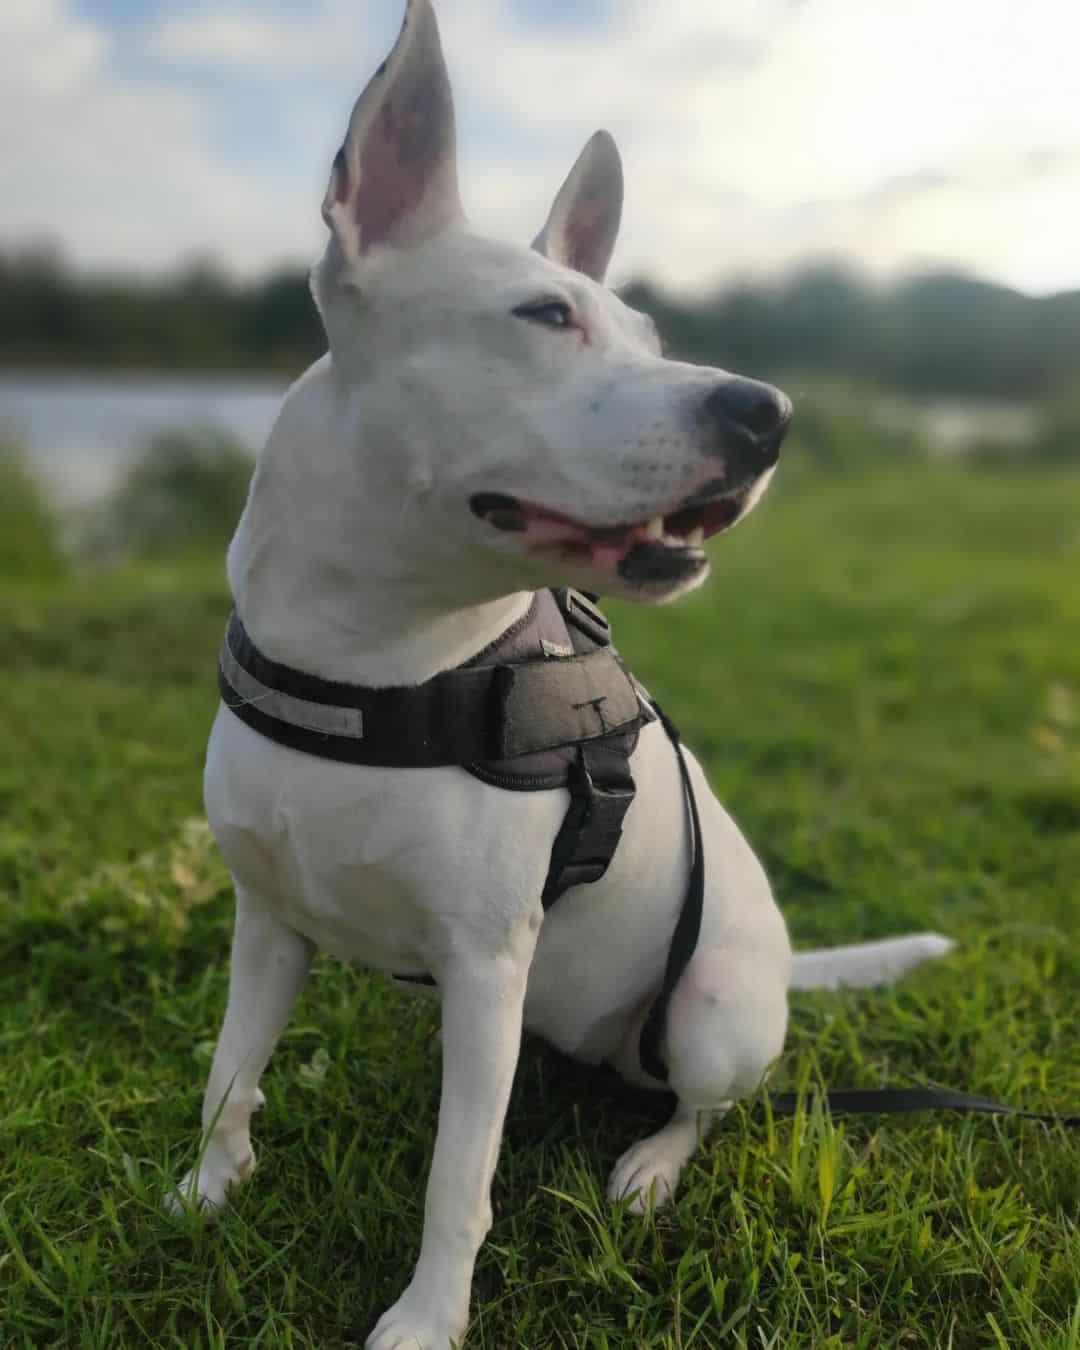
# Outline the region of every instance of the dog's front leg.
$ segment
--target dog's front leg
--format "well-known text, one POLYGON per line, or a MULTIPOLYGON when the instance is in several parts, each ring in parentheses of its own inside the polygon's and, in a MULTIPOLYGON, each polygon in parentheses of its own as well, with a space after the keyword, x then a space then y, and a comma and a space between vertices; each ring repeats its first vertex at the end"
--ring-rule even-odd
MULTIPOLYGON (((263 1101, 258 1083, 305 978, 315 949, 308 940, 279 920, 260 899, 238 885, 227 1007, 213 1059, 203 1105, 203 1139, 198 1162, 179 1185, 180 1195, 213 1211, 223 1203, 227 1189, 251 1175, 255 1161, 249 1134, 250 1117, 263 1101)), ((178 1208, 174 1196, 166 1202, 169 1210, 178 1208)))
POLYGON ((524 997, 539 921, 539 912, 521 925, 511 946, 496 953, 477 951, 457 958, 437 973, 442 993, 442 1086, 437 1135, 426 1194, 424 1226, 419 1258, 412 1280, 398 1302, 383 1315, 367 1342, 367 1350, 447 1350, 463 1336, 467 1324, 471 1281, 477 1252, 491 1224, 490 1188, 521 1039, 524 997))

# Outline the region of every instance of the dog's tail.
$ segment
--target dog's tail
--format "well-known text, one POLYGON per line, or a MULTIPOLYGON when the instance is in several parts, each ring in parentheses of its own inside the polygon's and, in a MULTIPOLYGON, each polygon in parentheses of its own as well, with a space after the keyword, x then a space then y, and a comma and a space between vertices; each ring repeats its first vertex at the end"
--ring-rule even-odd
POLYGON ((952 940, 936 933, 923 933, 877 941, 795 953, 790 987, 797 990, 871 986, 890 982, 926 960, 943 956, 955 945, 952 940))

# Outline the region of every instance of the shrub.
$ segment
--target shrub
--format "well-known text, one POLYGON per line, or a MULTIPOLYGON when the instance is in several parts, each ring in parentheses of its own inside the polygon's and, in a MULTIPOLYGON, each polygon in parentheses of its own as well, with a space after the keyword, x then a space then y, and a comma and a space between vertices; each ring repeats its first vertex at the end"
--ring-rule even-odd
POLYGON ((220 550, 228 543, 243 508, 254 462, 249 452, 227 435, 210 427, 192 431, 167 430, 154 437, 139 460, 129 471, 106 510, 99 545, 109 552, 129 552, 146 558, 181 552, 220 550))
POLYGON ((904 455, 928 453, 927 446, 917 430, 891 420, 882 413, 881 395, 869 387, 819 380, 811 381, 780 379, 781 386, 793 397, 795 413, 784 454, 786 468, 802 463, 834 472, 858 469, 876 461, 892 461, 904 455), (803 392, 804 383, 810 386, 803 392))
POLYGON ((0 442, 0 579, 50 579, 61 575, 67 571, 67 559, 61 546, 58 522, 41 488, 27 468, 19 452, 12 446, 0 442))
POLYGON ((1036 461, 1046 463, 1080 463, 1080 395, 1052 404, 1047 410, 1030 448, 1030 457, 1036 461))
POLYGON ((979 464, 1030 467, 1072 464, 1080 466, 1080 396, 1075 395, 1063 397, 1043 406, 1034 433, 1016 442, 1003 445, 997 442, 980 442, 971 448, 971 458, 979 464))

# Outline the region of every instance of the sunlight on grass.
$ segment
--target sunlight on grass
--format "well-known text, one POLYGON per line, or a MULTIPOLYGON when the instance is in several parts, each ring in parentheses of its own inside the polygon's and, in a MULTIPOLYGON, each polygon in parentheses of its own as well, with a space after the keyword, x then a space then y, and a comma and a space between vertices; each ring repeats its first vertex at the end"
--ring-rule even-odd
POLYGON ((230 880, 206 818, 196 817, 183 822, 177 839, 139 855, 130 862, 104 862, 95 867, 84 883, 61 901, 61 913, 84 909, 101 915, 104 928, 144 933, 151 927, 165 939, 179 940, 187 926, 191 909, 229 893, 230 880))

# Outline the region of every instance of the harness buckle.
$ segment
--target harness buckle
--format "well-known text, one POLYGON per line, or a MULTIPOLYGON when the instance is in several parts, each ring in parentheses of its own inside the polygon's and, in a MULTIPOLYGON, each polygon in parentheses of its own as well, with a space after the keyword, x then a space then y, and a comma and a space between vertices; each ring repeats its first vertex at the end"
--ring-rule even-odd
POLYGON ((567 587, 555 591, 556 600, 565 619, 589 638, 601 646, 609 646, 611 642, 610 624, 604 614, 580 591, 567 587))
POLYGON ((627 766, 625 781, 597 784, 583 749, 569 771, 568 780, 571 802, 553 846, 549 870, 542 895, 543 906, 548 909, 567 889, 599 880, 607 871, 621 836, 623 819, 635 794, 635 788, 627 766))

